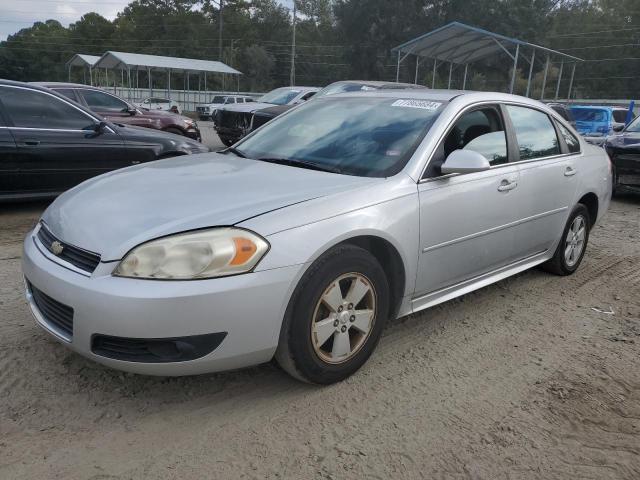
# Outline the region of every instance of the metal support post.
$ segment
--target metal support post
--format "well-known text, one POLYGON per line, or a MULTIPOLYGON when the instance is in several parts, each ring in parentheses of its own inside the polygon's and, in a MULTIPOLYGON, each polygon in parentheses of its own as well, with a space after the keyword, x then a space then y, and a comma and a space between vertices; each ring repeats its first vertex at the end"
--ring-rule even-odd
POLYGON ((544 72, 542 85, 541 92, 540 100, 544 100, 544 96, 549 66, 550 60, 549 55, 547 55, 544 72))
POLYGON ((572 69, 567 97, 567 99, 568 101, 571 97, 572 88, 573 84, 576 66, 576 63, 574 63, 572 69))
POLYGON ((561 64, 559 73, 558 78, 556 89, 555 98, 557 100, 559 96, 559 91, 562 77, 563 71, 564 61, 562 61, 561 64))
POLYGON ((446 88, 450 89, 451 87, 452 76, 453 62, 450 62, 449 76, 448 79, 448 87, 446 88))
POLYGON ((509 93, 513 94, 514 92, 515 82, 517 70, 517 65, 519 53, 519 45, 520 44, 516 45, 516 52, 515 52, 513 68, 512 77, 510 87, 510 91, 509 93))
POLYGON ((435 87, 436 70, 437 66, 437 59, 434 59, 433 71, 432 78, 432 89, 436 88, 435 87))
POLYGON ((462 90, 466 90, 466 84, 468 69, 468 64, 465 64, 464 74, 463 81, 463 85, 462 90))
POLYGON ((416 56, 416 64, 415 75, 414 84, 417 84, 418 76, 419 63, 420 57, 418 56, 416 56))
POLYGON ((535 49, 532 54, 529 71, 527 85, 525 97, 529 97, 533 69, 534 65, 535 57, 535 49))

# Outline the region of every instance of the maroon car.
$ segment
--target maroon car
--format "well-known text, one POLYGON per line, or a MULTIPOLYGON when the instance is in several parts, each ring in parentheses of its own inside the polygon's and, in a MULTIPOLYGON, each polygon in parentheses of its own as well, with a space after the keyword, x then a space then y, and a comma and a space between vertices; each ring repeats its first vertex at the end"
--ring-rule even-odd
POLYGON ((111 122, 157 129, 176 134, 183 135, 201 142, 201 134, 196 122, 188 117, 165 111, 157 110, 149 110, 138 107, 111 93, 99 88, 81 84, 50 82, 34 82, 34 84, 51 89, 83 105, 111 122))

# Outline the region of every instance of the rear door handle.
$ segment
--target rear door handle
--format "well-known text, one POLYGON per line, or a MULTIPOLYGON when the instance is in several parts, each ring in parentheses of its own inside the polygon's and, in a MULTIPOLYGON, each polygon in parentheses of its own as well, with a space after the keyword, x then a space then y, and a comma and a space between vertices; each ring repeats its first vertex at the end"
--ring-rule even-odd
POLYGON ((40 140, 32 139, 25 139, 24 142, 25 145, 30 146, 36 146, 40 144, 40 140))
POLYGON ((517 182, 506 179, 504 179, 498 187, 498 191, 502 192, 507 191, 514 190, 517 186, 517 182))
POLYGON ((569 177, 575 175, 577 172, 577 170, 576 170, 571 167, 568 167, 565 169, 564 176, 569 177))

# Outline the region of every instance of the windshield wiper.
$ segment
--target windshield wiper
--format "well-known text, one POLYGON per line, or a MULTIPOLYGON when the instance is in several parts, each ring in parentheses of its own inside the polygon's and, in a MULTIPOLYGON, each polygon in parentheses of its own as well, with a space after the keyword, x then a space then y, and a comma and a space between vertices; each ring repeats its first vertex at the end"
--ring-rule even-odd
POLYGON ((243 158, 247 158, 247 156, 241 151, 234 147, 229 147, 223 152, 230 152, 234 154, 239 157, 243 158))
POLYGON ((302 161, 301 160, 282 158, 258 158, 257 160, 276 164, 285 165, 313 170, 326 172, 331 173, 337 173, 339 174, 343 172, 340 168, 336 167, 321 165, 315 163, 302 161))

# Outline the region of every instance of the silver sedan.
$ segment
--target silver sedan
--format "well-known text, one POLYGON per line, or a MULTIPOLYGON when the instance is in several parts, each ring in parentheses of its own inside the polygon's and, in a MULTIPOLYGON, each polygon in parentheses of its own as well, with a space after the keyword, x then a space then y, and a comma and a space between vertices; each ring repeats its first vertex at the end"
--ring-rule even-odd
POLYGON ((559 276, 576 272, 585 252, 591 227, 606 213, 611 197, 611 165, 604 151, 587 144, 561 117, 539 102, 512 95, 429 90, 400 90, 333 95, 302 105, 272 121, 224 152, 170 159, 127 168, 92 179, 60 196, 45 212, 24 243, 23 267, 28 301, 38 324, 65 345, 84 356, 114 368, 151 375, 187 375, 244 367, 274 359, 295 378, 322 384, 339 381, 356 372, 371 355, 388 320, 433 306, 538 265, 559 276))

